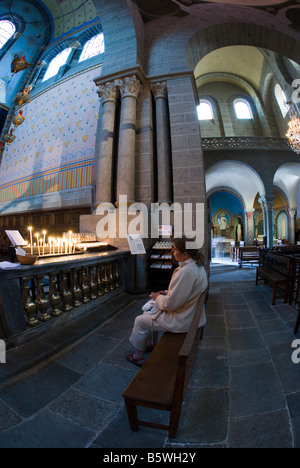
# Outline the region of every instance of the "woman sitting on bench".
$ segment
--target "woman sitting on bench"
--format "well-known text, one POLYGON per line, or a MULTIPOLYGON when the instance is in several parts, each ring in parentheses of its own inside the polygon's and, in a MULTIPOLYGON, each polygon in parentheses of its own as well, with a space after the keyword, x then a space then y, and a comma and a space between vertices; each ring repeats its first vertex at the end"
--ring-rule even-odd
MULTIPOLYGON (((127 360, 132 363, 140 367, 144 364, 145 360, 144 355, 147 349, 152 349, 156 344, 158 332, 186 333, 190 327, 196 308, 198 300, 201 294, 207 287, 208 283, 206 271, 201 260, 201 255, 197 249, 187 249, 185 244, 191 241, 184 237, 180 239, 175 239, 172 251, 173 255, 179 266, 175 270, 172 276, 169 286, 168 291, 153 292, 149 295, 153 301, 153 308, 149 311, 137 317, 130 337, 130 341, 136 351, 127 355, 127 360)), ((199 328, 204 326, 206 322, 205 310, 203 311, 199 325, 199 328)))

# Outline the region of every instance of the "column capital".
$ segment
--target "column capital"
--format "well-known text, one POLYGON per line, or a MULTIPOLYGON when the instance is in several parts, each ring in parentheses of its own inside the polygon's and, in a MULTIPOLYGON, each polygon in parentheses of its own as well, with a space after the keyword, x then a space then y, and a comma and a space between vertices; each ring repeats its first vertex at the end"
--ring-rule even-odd
POLYGON ((75 50, 79 48, 81 46, 81 42, 77 40, 75 41, 69 45, 69 47, 75 50))
POLYGON ((296 209, 292 209, 288 211, 290 212, 289 213, 292 218, 294 218, 296 214, 296 209))
POLYGON ((266 211, 273 210, 273 204, 275 197, 269 196, 271 197, 266 197, 265 195, 261 195, 258 200, 262 207, 263 211, 266 211))
POLYGON ((137 76, 133 76, 131 77, 125 77, 122 81, 120 85, 120 91, 122 99, 126 97, 133 97, 137 99, 138 95, 142 88, 142 86, 140 82, 136 77, 137 76))
POLYGON ((97 95, 98 93, 100 99, 102 99, 102 104, 109 101, 114 102, 116 102, 118 90, 120 85, 120 80, 116 80, 113 82, 109 82, 104 85, 99 85, 98 88, 97 95))
POLYGON ((162 82, 160 83, 155 83, 151 85, 151 89, 153 93, 155 100, 159 98, 166 99, 167 99, 168 95, 167 88, 167 84, 166 82, 162 82))
POLYGON ((253 217, 253 215, 255 210, 253 209, 245 209, 244 211, 248 219, 254 218, 253 217))

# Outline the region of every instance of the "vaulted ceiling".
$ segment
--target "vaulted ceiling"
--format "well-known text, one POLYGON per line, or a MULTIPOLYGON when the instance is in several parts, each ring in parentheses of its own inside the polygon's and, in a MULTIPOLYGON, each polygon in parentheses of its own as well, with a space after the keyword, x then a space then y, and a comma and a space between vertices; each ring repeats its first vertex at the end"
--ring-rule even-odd
POLYGON ((144 21, 149 21, 162 16, 180 16, 190 14, 196 7, 200 7, 206 4, 221 4, 228 5, 245 6, 262 9, 274 15, 279 15, 284 17, 288 23, 294 26, 300 26, 300 6, 298 0, 290 0, 286 1, 278 0, 150 0, 133 0, 140 10, 144 21))
MULTIPOLYGON (((217 5, 243 7, 247 7, 264 10, 278 18, 286 24, 292 27, 300 30, 300 7, 299 0, 290 0, 286 1, 278 0, 131 0, 139 9, 144 22, 150 21, 159 17, 170 16, 186 16, 202 8, 206 8, 210 5, 217 5)), ((52 38, 52 42, 60 39, 64 36, 73 32, 87 24, 91 25, 102 20, 98 16, 100 2, 102 5, 102 0, 28 0, 27 14, 30 15, 30 4, 41 5, 48 16, 53 28, 52 38)), ((6 0, 12 13, 18 14, 22 0, 6 0)))

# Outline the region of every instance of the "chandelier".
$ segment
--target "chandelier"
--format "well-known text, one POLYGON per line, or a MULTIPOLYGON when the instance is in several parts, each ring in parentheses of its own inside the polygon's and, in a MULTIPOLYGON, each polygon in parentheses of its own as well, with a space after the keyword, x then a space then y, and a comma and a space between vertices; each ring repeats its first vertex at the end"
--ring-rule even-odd
POLYGON ((290 120, 288 123, 288 131, 286 135, 286 136, 293 151, 294 151, 298 154, 300 154, 300 119, 298 115, 296 113, 293 107, 291 102, 287 102, 286 105, 287 105, 289 114, 290 120))

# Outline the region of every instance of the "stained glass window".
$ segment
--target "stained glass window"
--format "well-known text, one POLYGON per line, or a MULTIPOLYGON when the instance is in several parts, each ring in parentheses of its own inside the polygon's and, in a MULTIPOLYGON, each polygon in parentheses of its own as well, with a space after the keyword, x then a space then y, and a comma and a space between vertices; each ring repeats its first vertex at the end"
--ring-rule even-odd
POLYGON ((65 65, 67 61, 72 49, 70 48, 66 48, 52 59, 44 76, 43 81, 43 82, 49 79, 57 74, 61 66, 65 65))
POLYGON ((3 47, 14 34, 16 30, 14 24, 9 21, 5 20, 1 20, 3 21, 0 21, 0 49, 3 47))
POLYGON ((86 42, 83 49, 79 59, 78 62, 81 62, 87 59, 95 56, 100 54, 104 52, 104 38, 103 33, 99 33, 101 34, 96 35, 86 42))

